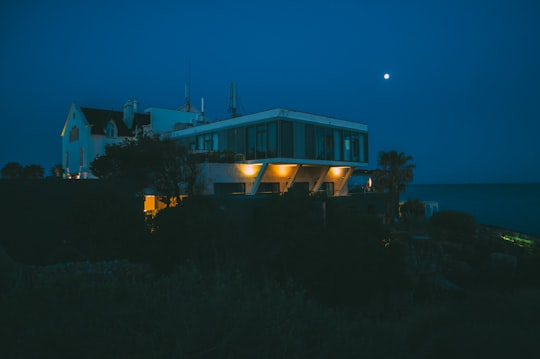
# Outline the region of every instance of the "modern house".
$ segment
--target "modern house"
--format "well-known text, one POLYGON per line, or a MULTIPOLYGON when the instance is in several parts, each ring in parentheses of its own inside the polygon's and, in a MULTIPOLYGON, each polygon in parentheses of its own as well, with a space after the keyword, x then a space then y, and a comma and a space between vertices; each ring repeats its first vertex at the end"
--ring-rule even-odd
POLYGON ((234 163, 203 163, 200 177, 203 194, 280 194, 290 191, 299 191, 312 194, 322 192, 330 196, 343 196, 348 194, 347 183, 355 168, 368 168, 368 128, 365 124, 285 109, 279 108, 220 121, 192 126, 165 134, 181 142, 194 152, 226 152, 234 154, 234 163))

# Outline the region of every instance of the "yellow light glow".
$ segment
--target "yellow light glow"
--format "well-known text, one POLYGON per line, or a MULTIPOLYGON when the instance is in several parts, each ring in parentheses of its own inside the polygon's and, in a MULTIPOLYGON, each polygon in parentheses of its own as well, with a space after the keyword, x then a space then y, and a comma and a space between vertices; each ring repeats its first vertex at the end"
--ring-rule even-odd
POLYGON ((280 176, 286 176, 288 174, 290 166, 286 165, 279 165, 277 169, 279 171, 277 171, 280 176))
POLYGON ((245 165, 243 169, 244 174, 249 175, 253 175, 255 173, 255 169, 253 165, 245 165))
POLYGON ((339 176, 341 173, 342 169, 339 167, 333 167, 332 166, 331 171, 335 176, 339 176))
POLYGON ((260 169, 261 165, 262 164, 243 164, 245 165, 240 165, 240 169, 243 174, 247 176, 252 176, 257 174, 260 169))

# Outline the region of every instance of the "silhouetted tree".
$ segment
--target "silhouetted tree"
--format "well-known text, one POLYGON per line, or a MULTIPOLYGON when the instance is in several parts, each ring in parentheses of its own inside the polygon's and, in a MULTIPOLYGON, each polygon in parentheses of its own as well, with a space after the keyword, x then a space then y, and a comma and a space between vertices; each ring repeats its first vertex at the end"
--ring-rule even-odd
POLYGON ((412 156, 405 155, 403 152, 398 152, 394 150, 387 152, 379 152, 378 164, 380 167, 374 175, 377 190, 389 193, 387 205, 387 221, 391 221, 398 216, 399 202, 400 193, 404 191, 408 183, 412 182, 413 178, 413 170, 417 166, 409 162, 413 160, 412 156))
POLYGON ((57 164, 53 166, 50 171, 51 171, 52 176, 56 178, 61 178, 63 175, 64 171, 62 165, 63 164, 57 164))
POLYGON ((142 135, 134 139, 130 139, 121 143, 106 146, 104 155, 97 157, 90 165, 91 172, 97 177, 102 179, 121 178, 128 178, 134 180, 139 191, 148 188, 153 188, 163 195, 167 197, 167 203, 173 198, 178 198, 180 194, 179 184, 185 184, 187 194, 192 194, 197 173, 197 167, 193 165, 190 154, 186 147, 171 139, 162 139, 157 136, 142 135))
POLYGON ((23 167, 20 163, 16 162, 9 162, 2 168, 1 172, 2 178, 7 179, 19 179, 23 177, 23 172, 24 168, 23 167))
POLYGON ((9 179, 44 179, 44 170, 42 166, 35 164, 28 165, 23 167, 20 163, 16 162, 10 162, 5 165, 1 170, 2 178, 9 179))
POLYGON ((23 169, 23 177, 26 179, 43 179, 44 177, 44 169, 42 166, 35 164, 30 164, 32 165, 25 166, 23 169))

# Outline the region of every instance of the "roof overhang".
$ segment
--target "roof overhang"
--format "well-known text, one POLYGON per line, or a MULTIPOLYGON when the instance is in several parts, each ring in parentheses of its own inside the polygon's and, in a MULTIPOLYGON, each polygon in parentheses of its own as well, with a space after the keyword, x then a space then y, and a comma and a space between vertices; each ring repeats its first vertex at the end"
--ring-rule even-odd
POLYGON ((191 136, 201 133, 213 132, 230 128, 242 127, 247 125, 265 122, 278 119, 289 120, 296 122, 301 122, 316 125, 345 129, 362 132, 368 132, 368 126, 357 122, 338 119, 336 118, 296 111, 279 108, 252 114, 206 124, 195 126, 191 128, 175 131, 168 134, 171 138, 191 136))

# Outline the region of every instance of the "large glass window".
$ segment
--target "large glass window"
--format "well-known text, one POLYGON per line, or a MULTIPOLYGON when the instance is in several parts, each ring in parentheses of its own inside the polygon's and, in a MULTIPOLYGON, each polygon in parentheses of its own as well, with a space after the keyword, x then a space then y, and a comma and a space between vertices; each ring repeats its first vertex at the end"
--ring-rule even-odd
POLYGON ((258 159, 262 158, 266 158, 267 142, 267 137, 266 124, 261 124, 263 125, 257 125, 256 128, 256 158, 258 159))
POLYGON ((355 162, 359 161, 359 155, 360 154, 359 147, 359 134, 357 133, 351 133, 351 160, 355 162))
POLYGON ((218 144, 218 134, 219 133, 216 132, 212 133, 208 133, 200 135, 197 136, 197 149, 199 150, 210 151, 216 151, 219 149, 218 144))
POLYGON ((203 135, 199 135, 198 137, 197 135, 197 149, 200 150, 204 150, 204 137, 203 135))
POLYGON ((205 134, 204 137, 204 148, 202 148, 206 151, 208 151, 212 150, 213 146, 213 138, 212 134, 205 134))
POLYGON ((293 157, 293 127, 291 121, 280 121, 281 132, 280 141, 281 153, 281 157, 293 157))
POLYGON ((305 125, 305 146, 306 158, 311 159, 315 159, 315 127, 312 125, 305 125))
POLYGON ((235 151, 236 153, 240 153, 245 156, 246 148, 246 130, 245 126, 240 128, 234 129, 235 133, 235 151))
POLYGON ((359 161, 363 162, 367 162, 366 159, 366 149, 365 134, 360 134, 359 137, 359 161))
POLYGON ((344 131, 343 134, 343 157, 345 161, 350 161, 351 159, 351 133, 348 131, 344 131))
POLYGON ((342 146, 341 137, 342 131, 338 130, 334 130, 334 146, 333 150, 334 154, 334 160, 342 160, 342 158, 341 151, 342 153, 341 146, 342 146))
POLYGON ((315 158, 321 160, 325 159, 325 145, 324 147, 325 141, 325 132, 323 128, 319 127, 318 126, 315 130, 315 158))
POLYGON ((268 123, 268 142, 267 153, 267 157, 271 158, 272 157, 276 157, 278 153, 277 148, 277 123, 275 122, 272 122, 268 123))
POLYGON ((255 159, 256 157, 256 130, 255 126, 249 126, 247 130, 247 159, 255 159))
POLYGON ((325 159, 328 160, 334 160, 334 154, 333 156, 334 148, 334 140, 333 129, 329 128, 324 129, 325 134, 324 141, 324 145, 325 159))
POLYGON ((211 134, 212 136, 211 150, 214 151, 218 151, 219 149, 219 137, 217 132, 211 134))
POLYGON ((315 151, 316 159, 325 160, 334 160, 336 156, 334 156, 334 130, 330 128, 316 127, 315 130, 315 151))

